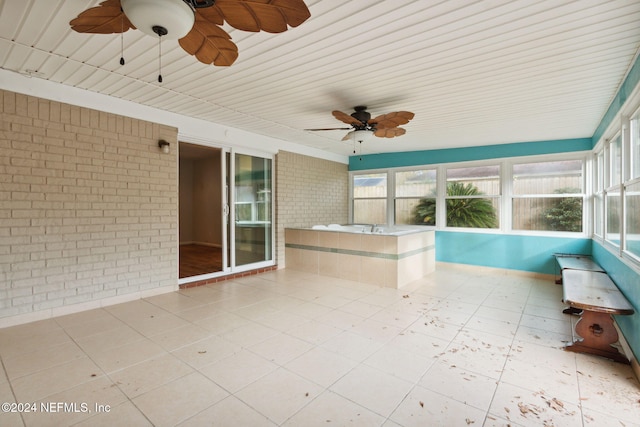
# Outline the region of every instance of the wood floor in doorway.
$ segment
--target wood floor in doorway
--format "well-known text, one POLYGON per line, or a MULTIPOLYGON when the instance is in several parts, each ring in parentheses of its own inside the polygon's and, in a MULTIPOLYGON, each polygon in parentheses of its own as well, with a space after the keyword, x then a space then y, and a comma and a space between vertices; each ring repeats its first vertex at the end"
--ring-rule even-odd
POLYGON ((222 249, 218 247, 214 247, 196 244, 186 244, 180 245, 179 254, 179 278, 190 277, 220 271, 222 270, 222 249))

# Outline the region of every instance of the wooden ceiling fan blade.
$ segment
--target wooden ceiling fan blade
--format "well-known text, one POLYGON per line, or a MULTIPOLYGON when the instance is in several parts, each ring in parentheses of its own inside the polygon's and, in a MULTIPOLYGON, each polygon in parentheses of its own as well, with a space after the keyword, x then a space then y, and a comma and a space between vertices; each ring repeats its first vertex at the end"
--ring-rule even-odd
POLYGON ((403 135, 406 133, 406 130, 402 128, 394 127, 396 128, 386 128, 378 129, 374 131, 374 135, 377 137, 386 138, 391 138, 403 135))
POLYGON ((136 29, 133 25, 122 11, 120 3, 120 0, 106 0, 95 7, 85 10, 69 23, 72 30, 81 33, 110 34, 125 32, 130 29, 136 29))
POLYGON ((350 130, 353 128, 346 128, 342 127, 344 128, 322 128, 306 129, 303 130, 307 131, 322 131, 341 130, 350 130))
POLYGON ((332 110, 332 115, 337 119, 345 123, 355 126, 360 126, 364 124, 359 120, 355 118, 350 115, 340 111, 334 110, 333 112, 332 110))
POLYGON ((393 112, 378 116, 368 121, 369 124, 374 125, 377 129, 392 128, 402 125, 406 124, 415 117, 414 113, 406 111, 400 111, 398 112, 393 112))
POLYGON ((187 35, 179 40, 180 46, 188 53, 195 56, 199 61, 207 65, 212 64, 216 66, 229 66, 233 64, 238 56, 238 50, 237 45, 231 41, 229 34, 220 27, 205 20, 197 17, 193 28, 187 35))
POLYGON ((310 13, 306 5, 303 0, 217 0, 214 6, 227 23, 233 27, 240 30, 252 32, 265 31, 271 33, 280 33, 286 31, 290 27, 296 27, 305 21, 310 17, 310 13))

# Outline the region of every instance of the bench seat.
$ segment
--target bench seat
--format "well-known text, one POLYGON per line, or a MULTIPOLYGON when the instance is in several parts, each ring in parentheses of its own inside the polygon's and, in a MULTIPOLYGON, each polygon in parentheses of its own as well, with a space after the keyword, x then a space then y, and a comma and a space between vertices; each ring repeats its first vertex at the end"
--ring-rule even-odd
POLYGON ((561 271, 566 269, 579 270, 599 272, 605 272, 605 270, 601 267, 589 257, 585 256, 575 255, 556 255, 556 260, 559 266, 561 271))
POLYGON ((629 363, 629 361, 616 347, 611 346, 617 342, 619 337, 611 315, 630 315, 634 313, 633 307, 605 272, 566 269, 562 271, 563 285, 563 301, 572 308, 583 311, 575 327, 575 332, 582 339, 578 339, 564 348, 569 351, 594 354, 623 363, 629 363))

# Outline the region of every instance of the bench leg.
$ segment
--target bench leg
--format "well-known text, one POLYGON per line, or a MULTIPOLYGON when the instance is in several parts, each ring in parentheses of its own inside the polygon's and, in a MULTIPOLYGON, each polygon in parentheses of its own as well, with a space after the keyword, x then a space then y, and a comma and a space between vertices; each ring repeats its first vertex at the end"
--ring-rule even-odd
POLYGON ((629 364, 629 360, 612 345, 618 341, 618 334, 613 323, 613 319, 610 314, 583 310, 583 314, 576 324, 575 329, 576 334, 582 338, 565 347, 566 350, 581 353, 588 353, 611 359, 617 362, 629 364))

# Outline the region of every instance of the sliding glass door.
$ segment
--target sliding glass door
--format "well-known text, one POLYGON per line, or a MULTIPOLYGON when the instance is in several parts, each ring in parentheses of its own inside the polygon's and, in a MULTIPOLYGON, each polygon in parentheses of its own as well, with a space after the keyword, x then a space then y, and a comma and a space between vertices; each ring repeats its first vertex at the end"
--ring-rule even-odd
POLYGON ((232 212, 234 220, 234 224, 232 232, 233 248, 231 252, 231 265, 245 271, 247 265, 254 268, 273 264, 273 242, 272 238, 273 230, 272 217, 273 213, 272 198, 272 159, 244 154, 232 153, 233 162, 232 166, 233 174, 232 197, 233 201, 232 212))

